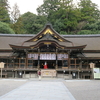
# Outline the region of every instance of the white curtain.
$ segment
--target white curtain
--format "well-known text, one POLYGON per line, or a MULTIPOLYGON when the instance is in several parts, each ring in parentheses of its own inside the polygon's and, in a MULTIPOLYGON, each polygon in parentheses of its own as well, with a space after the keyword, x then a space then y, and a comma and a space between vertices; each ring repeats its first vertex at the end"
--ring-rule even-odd
MULTIPOLYGON (((40 56, 40 60, 56 60, 56 54, 54 53, 41 53, 40 56)), ((61 53, 59 54, 57 54, 57 58, 58 60, 67 59, 68 58, 68 54, 62 53, 64 54, 61 53)), ((30 54, 32 53, 28 54, 28 58, 32 58, 37 60, 38 58, 38 54, 30 54)))
POLYGON ((56 54, 46 53, 42 54, 40 54, 40 60, 56 60, 56 54))
POLYGON ((28 58, 32 58, 37 60, 38 58, 38 54, 30 54, 32 53, 28 54, 28 58))
POLYGON ((57 54, 57 58, 58 60, 67 59, 68 58, 68 54, 63 53, 65 54, 59 53, 61 54, 57 54))

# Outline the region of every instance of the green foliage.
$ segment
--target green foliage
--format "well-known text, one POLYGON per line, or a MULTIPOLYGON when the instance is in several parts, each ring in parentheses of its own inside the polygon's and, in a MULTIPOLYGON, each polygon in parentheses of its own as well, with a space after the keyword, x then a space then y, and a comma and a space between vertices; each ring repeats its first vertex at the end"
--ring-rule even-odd
POLYGON ((81 30, 81 31, 76 34, 92 34, 92 31, 90 30, 81 30))
POLYGON ((91 24, 87 24, 83 29, 94 31, 100 30, 100 21, 96 21, 96 22, 91 24))
POLYGON ((91 0, 80 0, 80 3, 78 4, 79 6, 79 8, 81 12, 81 20, 83 20, 89 23, 94 22, 96 20, 100 19, 100 12, 97 5, 94 3, 93 4, 91 0))
POLYGON ((82 34, 80 35, 85 34, 100 34, 100 30, 90 31, 92 30, 82 30, 76 34, 82 34))
POLYGON ((44 3, 37 8, 38 15, 34 14, 30 12, 27 12, 22 15, 20 15, 20 11, 17 5, 18 4, 15 4, 12 12, 11 13, 11 18, 9 17, 8 10, 9 7, 8 0, 0 0, 0 21, 2 22, 9 23, 10 21, 10 27, 14 30, 15 34, 35 34, 41 31, 46 23, 48 22, 51 23, 54 29, 61 34, 100 34, 100 10, 99 10, 97 5, 90 0, 79 0, 79 2, 75 2, 77 3, 75 4, 74 0, 44 0, 44 3), (78 6, 75 6, 76 5, 78 6))
POLYGON ((42 29, 44 26, 46 22, 46 18, 43 16, 38 16, 30 12, 28 12, 26 13, 21 16, 23 24, 24 24, 23 28, 24 30, 24 34, 35 34, 42 30, 42 29))
POLYGON ((17 20, 17 22, 15 23, 10 24, 10 27, 14 30, 15 34, 23 34, 24 30, 23 29, 23 25, 21 17, 20 16, 17 20))
POLYGON ((11 29, 9 25, 3 22, 0 22, 0 33, 9 34, 14 34, 16 33, 12 30, 14 29, 11 29))
POLYGON ((91 24, 88 23, 80 32, 77 33, 80 34, 100 34, 100 21, 97 21, 91 24))
POLYGON ((38 7, 37 9, 38 15, 43 15, 49 17, 50 14, 53 14, 51 13, 57 11, 58 7, 59 9, 58 3, 59 5, 59 0, 44 0, 44 4, 38 7))
POLYGON ((56 31, 57 29, 57 32, 61 33, 64 32, 63 28, 65 27, 63 23, 62 23, 60 19, 57 19, 55 22, 54 26, 53 26, 56 31), (62 31, 63 32, 61 32, 61 31, 62 31))
POLYGON ((0 21, 8 23, 10 22, 9 11, 8 12, 9 7, 8 0, 0 0, 0 21))
POLYGON ((69 31, 74 29, 76 26, 77 22, 76 17, 78 16, 75 10, 74 11, 74 6, 72 4, 72 0, 51 0, 53 1, 49 0, 45 0, 43 5, 40 6, 37 10, 39 14, 44 15, 47 17, 47 21, 51 23, 58 32, 63 31, 60 33, 65 32, 63 33, 69 32, 69 31))
POLYGON ((90 0, 80 0, 77 4, 78 7, 75 7, 74 4, 73 0, 44 0, 44 2, 41 6, 37 8, 37 11, 39 15, 45 15, 47 19, 47 21, 51 23, 54 27, 55 30, 62 34, 63 33, 68 34, 66 33, 71 33, 78 34, 76 33, 80 31, 89 23, 91 24, 95 22, 95 21, 100 19, 100 11, 98 9, 97 5, 90 0))

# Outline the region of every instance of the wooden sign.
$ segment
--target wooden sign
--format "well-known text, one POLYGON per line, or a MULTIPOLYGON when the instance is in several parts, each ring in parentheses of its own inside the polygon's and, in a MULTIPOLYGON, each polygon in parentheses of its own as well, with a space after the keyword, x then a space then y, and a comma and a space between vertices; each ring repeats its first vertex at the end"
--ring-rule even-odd
POLYGON ((90 68, 94 68, 95 67, 95 63, 90 63, 90 68))
POLYGON ((6 63, 2 62, 0 64, 0 68, 4 68, 4 64, 6 63))

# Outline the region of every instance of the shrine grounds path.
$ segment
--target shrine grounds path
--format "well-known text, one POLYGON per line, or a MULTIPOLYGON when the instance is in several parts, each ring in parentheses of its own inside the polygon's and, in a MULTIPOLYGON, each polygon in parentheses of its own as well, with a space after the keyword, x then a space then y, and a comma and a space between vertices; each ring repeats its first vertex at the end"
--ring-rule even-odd
MULTIPOLYGON (((0 100, 7 100, 2 97, 4 97, 10 94, 11 95, 13 95, 13 91, 14 92, 19 89, 26 88, 24 87, 28 85, 31 90, 31 86, 34 87, 32 86, 39 84, 37 85, 41 87, 41 88, 38 92, 41 92, 42 93, 41 89, 42 89, 45 90, 47 94, 44 95, 53 96, 53 95, 48 94, 48 92, 49 91, 49 93, 53 92, 55 91, 55 92, 59 90, 60 88, 61 90, 61 91, 65 89, 67 91, 68 94, 69 92, 68 96, 69 96, 73 99, 66 99, 67 95, 66 93, 65 95, 64 91, 62 92, 58 92, 56 93, 60 95, 56 95, 60 98, 62 96, 62 99, 57 99, 57 96, 55 100, 100 100, 100 80, 67 80, 55 78, 44 78, 40 81, 39 82, 38 78, 35 78, 31 79, 0 79, 0 100), (46 87, 47 86, 46 88, 42 88, 42 87, 41 84, 42 86, 45 82, 46 87), (52 87, 49 85, 55 85, 52 87), (49 87, 49 89, 49 90, 47 90, 45 89, 48 89, 47 87, 49 87), (64 94, 65 97, 63 97, 64 94), (64 89, 62 89, 63 87, 64 89), (53 89, 55 90, 53 91, 53 90, 53 89), (62 94, 63 92, 63 95, 62 94)), ((43 99, 44 98, 40 99, 36 99, 39 100, 50 100, 45 98, 43 99)), ((32 92, 31 92, 27 94, 31 96, 32 92)), ((35 99, 26 99, 29 100, 37 100, 35 99)), ((18 100, 22 100, 20 97, 18 100)), ((35 94, 36 94, 36 92, 32 93, 35 94)), ((14 99, 10 99, 8 100, 12 100, 14 99)), ((24 90, 23 92, 25 92, 24 90)), ((52 100, 54 100, 53 98, 52 100)))

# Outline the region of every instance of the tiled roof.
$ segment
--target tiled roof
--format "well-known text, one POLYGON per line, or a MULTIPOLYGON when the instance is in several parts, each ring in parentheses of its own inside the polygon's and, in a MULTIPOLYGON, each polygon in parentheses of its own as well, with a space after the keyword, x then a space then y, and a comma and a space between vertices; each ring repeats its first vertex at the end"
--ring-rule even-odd
POLYGON ((86 38, 82 37, 76 37, 68 38, 67 36, 67 40, 68 39, 74 43, 83 45, 87 45, 85 49, 83 50, 100 50, 100 37, 98 36, 99 37, 95 37, 91 36, 93 37, 84 37, 86 38))
POLYGON ((24 37, 24 36, 13 35, 15 36, 11 35, 1 35, 0 33, 0 49, 13 49, 8 45, 11 44, 18 44, 16 43, 20 44, 19 43, 21 44, 25 41, 31 38, 27 36, 24 37))
POLYGON ((87 57, 100 57, 100 53, 84 53, 84 56, 87 57))
MULTIPOLYGON (((100 50, 100 35, 98 34, 94 34, 96 35, 60 35, 62 36, 66 39, 74 43, 76 46, 81 45, 87 45, 85 49, 86 50, 100 50)), ((11 49, 9 45, 10 44, 16 44, 21 45, 25 42, 23 41, 26 41, 35 36, 36 35, 30 34, 0 34, 0 49, 11 49)), ((26 45, 29 45, 27 42, 26 45)), ((65 45, 67 45, 66 43, 65 45)), ((32 43, 31 44, 32 46, 32 43)))
POLYGON ((0 53, 0 57, 7 57, 11 56, 12 53, 0 53))

